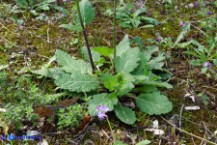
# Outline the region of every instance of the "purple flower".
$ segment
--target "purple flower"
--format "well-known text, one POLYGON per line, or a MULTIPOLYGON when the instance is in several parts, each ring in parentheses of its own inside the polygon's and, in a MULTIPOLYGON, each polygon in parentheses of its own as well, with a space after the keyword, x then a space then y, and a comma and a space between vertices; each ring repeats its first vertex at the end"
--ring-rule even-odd
POLYGON ((187 24, 182 21, 181 20, 179 24, 181 27, 185 27, 186 25, 187 24))
POLYGON ((143 8, 145 6, 145 2, 144 2, 141 0, 139 1, 137 1, 136 4, 135 4, 138 9, 141 8, 143 8))
POLYGON ((96 107, 96 109, 98 113, 97 115, 100 120, 103 120, 109 116, 106 115, 106 111, 107 112, 111 110, 106 106, 102 105, 100 105, 96 107))
POLYGON ((105 112, 105 113, 109 111, 109 108, 103 105, 100 105, 96 107, 97 111, 101 112, 105 112))
POLYGON ((199 2, 197 0, 194 4, 194 6, 197 6, 195 7, 199 6, 199 2))
POLYGON ((204 62, 202 65, 203 67, 207 67, 208 69, 208 70, 212 68, 213 66, 213 64, 207 61, 208 62, 204 62))
POLYGON ((159 37, 156 39, 158 40, 156 41, 160 43, 162 41, 161 37, 159 37))
POLYGON ((211 15, 213 13, 209 11, 208 10, 207 15, 211 15))
POLYGON ((98 112, 98 114, 97 115, 100 120, 103 120, 108 117, 104 112, 98 112))

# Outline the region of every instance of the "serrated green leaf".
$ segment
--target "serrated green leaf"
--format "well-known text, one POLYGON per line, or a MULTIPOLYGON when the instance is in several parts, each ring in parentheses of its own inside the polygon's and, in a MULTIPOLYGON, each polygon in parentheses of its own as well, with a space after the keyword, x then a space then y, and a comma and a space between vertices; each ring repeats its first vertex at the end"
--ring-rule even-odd
POLYGON ((116 46, 116 56, 123 56, 121 55, 131 49, 130 45, 130 41, 128 35, 125 35, 124 39, 116 46))
POLYGON ((172 109, 172 104, 165 95, 163 95, 158 92, 154 92, 152 93, 146 93, 139 95, 139 96, 136 100, 136 104, 140 109, 141 111, 146 113, 150 115, 158 115, 170 112, 172 109))
POLYGON ((118 56, 115 60, 115 68, 117 72, 129 73, 133 71, 138 65, 138 61, 140 60, 139 54, 140 56, 140 52, 138 48, 133 48, 135 49, 130 49, 126 52, 125 52, 120 56, 118 56))
POLYGON ((147 58, 146 58, 144 53, 140 53, 139 58, 140 56, 140 62, 139 60, 137 68, 131 73, 134 75, 144 75, 145 72, 149 71, 148 68, 148 63, 147 58))
POLYGON ((80 72, 81 74, 90 73, 91 73, 91 67, 89 63, 82 60, 77 60, 65 52, 60 50, 57 50, 55 54, 56 59, 59 65, 61 65, 63 70, 69 73, 71 73, 80 72))
POLYGON ((110 110, 111 112, 114 108, 114 104, 115 106, 118 102, 118 100, 116 96, 112 94, 102 93, 103 94, 98 94, 91 97, 93 98, 88 101, 88 112, 89 112, 91 116, 96 116, 98 112, 97 113, 96 107, 100 105, 102 105, 108 107, 110 110))
POLYGON ((116 114, 117 117, 123 122, 130 125, 135 123, 136 119, 136 117, 135 112, 131 109, 127 107, 122 106, 122 105, 119 104, 115 106, 114 110, 116 114))
POLYGON ((85 25, 87 25, 91 23, 92 23, 93 19, 94 21, 95 15, 95 10, 89 0, 81 0, 81 2, 79 4, 82 18, 85 25))
POLYGON ((61 89, 65 89, 74 92, 88 92, 92 90, 94 90, 98 87, 99 83, 95 77, 87 74, 82 74, 78 72, 74 72, 73 74, 64 73, 63 75, 57 77, 55 81, 56 85, 60 87, 61 89))
POLYGON ((165 57, 163 53, 161 55, 160 53, 157 57, 153 57, 148 63, 149 69, 152 70, 164 70, 162 68, 164 64, 163 60, 165 60, 165 57))
POLYGON ((57 78, 64 75, 65 73, 62 69, 58 67, 56 67, 48 69, 47 73, 46 71, 47 75, 46 73, 47 77, 49 77, 54 79, 58 79, 57 78))

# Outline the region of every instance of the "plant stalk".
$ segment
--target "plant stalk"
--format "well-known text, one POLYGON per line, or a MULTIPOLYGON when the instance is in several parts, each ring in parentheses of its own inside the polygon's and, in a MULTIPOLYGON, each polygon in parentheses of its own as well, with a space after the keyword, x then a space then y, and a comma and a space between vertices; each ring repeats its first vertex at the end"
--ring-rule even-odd
POLYGON ((110 122, 108 118, 106 118, 108 124, 110 129, 113 140, 114 143, 115 140, 115 136, 111 126, 110 122))
POLYGON ((76 0, 76 5, 78 13, 80 23, 82 28, 83 36, 85 40, 85 42, 88 52, 89 57, 92 70, 93 73, 95 73, 95 66, 93 60, 91 51, 87 35, 86 29, 84 25, 80 10, 79 1, 80 0, 76 0))
POLYGON ((115 70, 115 66, 116 52, 116 4, 117 4, 116 0, 114 0, 114 8, 113 21, 113 39, 114 53, 114 59, 113 63, 114 67, 114 72, 115 70))

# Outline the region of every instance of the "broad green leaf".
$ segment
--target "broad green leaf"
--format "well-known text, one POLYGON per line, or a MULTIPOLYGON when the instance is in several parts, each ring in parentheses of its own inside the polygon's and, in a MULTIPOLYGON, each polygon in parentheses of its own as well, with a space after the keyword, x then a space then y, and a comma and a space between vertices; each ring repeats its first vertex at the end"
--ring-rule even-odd
POLYGON ((163 53, 161 54, 157 55, 159 56, 154 57, 148 62, 148 66, 150 70, 163 70, 163 68, 162 68, 164 64, 164 62, 163 62, 165 59, 165 57, 163 53))
POLYGON ((149 71, 148 68, 148 64, 147 59, 144 53, 141 53, 139 54, 140 60, 138 63, 138 64, 137 68, 131 73, 134 75, 144 75, 145 72, 149 71))
POLYGON ((82 60, 77 60, 65 52, 60 50, 57 50, 55 54, 56 59, 59 65, 61 65, 63 70, 69 73, 80 72, 81 74, 90 73, 91 73, 91 67, 89 63, 82 60))
POLYGON ((115 106, 114 110, 116 114, 117 117, 123 122, 130 125, 135 123, 136 119, 136 117, 135 112, 131 109, 127 107, 122 106, 122 105, 119 104, 115 106))
POLYGON ((92 49, 96 52, 97 52, 102 55, 106 57, 109 57, 112 53, 113 55, 114 50, 110 48, 102 46, 100 47, 93 47, 92 49))
POLYGON ((148 62, 151 58, 153 54, 159 52, 159 50, 158 46, 148 46, 144 48, 146 49, 142 51, 143 54, 147 61, 148 59, 148 62))
POLYGON ((139 142, 135 145, 147 145, 151 143, 151 141, 149 140, 143 140, 139 142))
POLYGON ((62 69, 58 67, 53 67, 55 68, 51 68, 47 70, 49 71, 45 70, 42 69, 42 72, 43 70, 46 76, 47 77, 55 79, 59 78, 59 77, 64 75, 65 73, 62 69))
MULTIPOLYGON (((99 62, 101 58, 101 55, 97 52, 92 50, 92 49, 91 47, 91 51, 92 57, 94 62, 99 62)), ((86 47, 82 47, 81 50, 84 57, 87 61, 90 61, 87 48, 86 47)))
POLYGON ((117 94, 119 95, 117 96, 122 96, 130 92, 134 87, 133 83, 131 82, 126 82, 122 84, 120 88, 119 87, 117 94))
POLYGON ((152 93, 146 93, 139 95, 139 96, 136 100, 136 104, 140 109, 141 111, 146 113, 150 115, 158 115, 170 112, 172 109, 172 104, 165 95, 160 94, 160 92, 154 92, 152 93))
POLYGON ((99 83, 95 77, 87 74, 82 74, 78 72, 75 72, 71 74, 65 73, 62 75, 57 77, 55 81, 56 85, 60 87, 61 89, 65 89, 74 92, 88 92, 92 90, 94 90, 98 87, 99 83))
POLYGON ((118 100, 116 96, 111 94, 103 93, 102 94, 98 94, 91 97, 93 98, 89 100, 88 103, 88 112, 89 112, 91 116, 96 116, 98 112, 97 113, 96 107, 100 105, 106 106, 107 107, 112 111, 114 108, 114 104, 115 106, 118 102, 118 100))
POLYGON ((81 2, 79 4, 82 17, 85 25, 88 25, 89 24, 94 20, 95 16, 95 10, 92 5, 90 1, 88 0, 81 0, 81 2))
POLYGON ((104 84, 104 87, 108 89, 110 90, 108 91, 113 91, 119 87, 120 85, 120 81, 119 81, 117 76, 118 75, 114 76, 110 74, 104 74, 101 76, 101 80, 104 84))
POLYGON ((114 91, 119 96, 121 96, 128 93, 129 92, 134 88, 134 86, 132 82, 134 81, 134 77, 132 75, 128 74, 120 74, 120 73, 116 75, 107 74, 103 74, 101 77, 101 81, 104 83, 105 88, 109 89, 110 92, 114 91))
POLYGON ((138 61, 140 60, 139 54, 140 56, 140 52, 138 48, 133 48, 135 49, 130 49, 126 52, 122 53, 122 55, 117 57, 115 60, 115 68, 117 72, 129 73, 133 71, 138 65, 138 61))
POLYGON ((125 35, 124 39, 117 45, 116 50, 116 56, 123 56, 121 55, 131 49, 130 45, 130 41, 128 35, 125 35))
MULTIPOLYGON (((135 80, 133 76, 131 74, 123 73, 122 76, 122 81, 120 86, 118 87, 117 92, 118 96, 122 96, 128 93, 134 88, 134 84, 133 83, 135 80)), ((120 80, 117 81, 120 82, 120 80)))

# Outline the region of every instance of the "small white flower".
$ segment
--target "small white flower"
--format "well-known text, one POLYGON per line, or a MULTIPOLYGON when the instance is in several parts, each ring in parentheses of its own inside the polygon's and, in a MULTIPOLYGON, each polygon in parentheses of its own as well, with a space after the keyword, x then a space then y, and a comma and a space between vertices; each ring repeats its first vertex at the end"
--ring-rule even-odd
POLYGON ((6 112, 7 110, 3 108, 0 108, 0 112, 6 112))
POLYGON ((190 8, 193 8, 194 6, 193 2, 192 4, 191 2, 189 5, 190 8))

